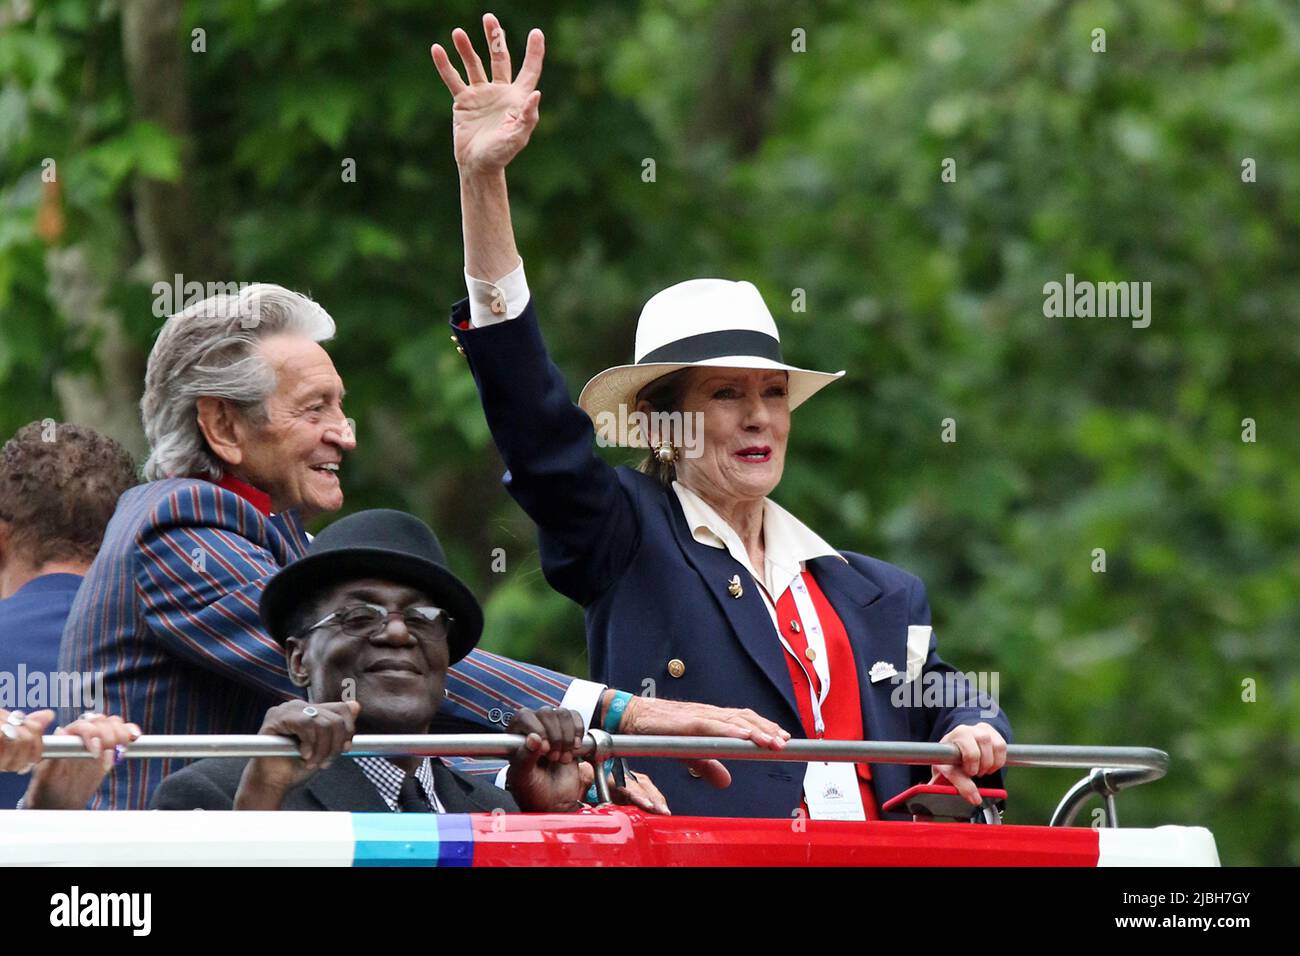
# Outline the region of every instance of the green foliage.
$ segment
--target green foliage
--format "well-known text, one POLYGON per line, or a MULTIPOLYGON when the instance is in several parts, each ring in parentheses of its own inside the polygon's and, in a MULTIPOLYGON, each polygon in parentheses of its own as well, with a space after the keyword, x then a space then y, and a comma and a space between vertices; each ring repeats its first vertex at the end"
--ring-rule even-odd
MULTIPOLYGON (((850 373, 796 414, 787 474, 775 497, 842 548, 871 552, 924 576, 945 656, 965 669, 995 669, 1020 742, 1153 745, 1172 753, 1170 778, 1119 798, 1125 825, 1206 824, 1230 864, 1300 860, 1300 678, 1297 674, 1300 512, 1299 343, 1300 21, 1285 2, 1107 2, 677 3, 512 5, 498 9, 518 63, 525 29, 538 24, 549 37, 540 129, 510 173, 517 232, 554 355, 576 389, 597 369, 628 359, 639 304, 662 286, 697 275, 751 278, 766 294, 794 363, 850 373), (1042 286, 1065 277, 1152 283, 1152 325, 1139 330, 1124 319, 1045 318, 1042 286), (940 441, 943 419, 955 419, 957 442, 940 441), (944 158, 956 160, 956 182, 940 181, 944 158), (1107 30, 1106 53, 1090 48, 1096 27, 1107 30), (1257 162, 1257 182, 1241 181, 1246 157, 1257 162), (794 29, 805 30, 807 53, 791 50, 794 29), (1257 423, 1258 441, 1242 442, 1245 418, 1257 423), (1106 573, 1091 570, 1096 548, 1106 550, 1106 573), (642 181, 644 159, 656 160, 656 182, 642 181)), ((42 158, 58 160, 66 229, 56 242, 96 249, 107 289, 140 356, 156 331, 135 227, 130 185, 138 176, 172 181, 192 147, 202 219, 190 228, 218 238, 226 260, 195 280, 275 281, 313 294, 340 322, 335 353, 362 446, 345 468, 349 507, 407 507, 431 521, 488 605, 488 647, 559 667, 585 670, 581 614, 541 580, 531 526, 507 497, 469 374, 447 339, 445 312, 463 291, 458 203, 447 99, 427 55, 459 23, 476 35, 479 8, 465 1, 301 4, 225 0, 187 5, 179 45, 204 28, 208 52, 186 55, 192 144, 132 118, 115 4, 39 3, 33 18, 0 32, 0 434, 59 409, 55 373, 84 366, 91 347, 50 294, 48 249, 36 229, 42 158), (506 549, 507 571, 490 571, 494 547, 506 549)), ((1072 774, 1014 770, 1012 821, 1043 823, 1072 774)))

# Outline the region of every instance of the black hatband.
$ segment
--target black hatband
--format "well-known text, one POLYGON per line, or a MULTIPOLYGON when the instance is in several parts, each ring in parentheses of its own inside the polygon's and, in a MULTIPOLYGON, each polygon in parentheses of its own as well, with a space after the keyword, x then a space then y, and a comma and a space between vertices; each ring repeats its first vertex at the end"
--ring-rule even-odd
POLYGON ((779 339, 758 331, 731 329, 698 334, 676 340, 651 351, 639 359, 635 364, 662 363, 691 363, 724 356, 742 355, 764 358, 784 365, 779 339))

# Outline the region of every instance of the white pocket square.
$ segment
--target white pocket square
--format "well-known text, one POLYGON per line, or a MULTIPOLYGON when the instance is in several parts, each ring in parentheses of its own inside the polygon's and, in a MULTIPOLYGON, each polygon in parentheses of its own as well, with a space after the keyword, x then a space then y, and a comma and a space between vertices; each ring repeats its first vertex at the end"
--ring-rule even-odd
POLYGON ((872 684, 892 677, 896 675, 897 671, 893 664, 882 660, 874 663, 870 669, 869 676, 872 684))
POLYGON ((932 626, 924 625, 909 625, 907 641, 906 681, 910 682, 920 675, 928 656, 932 630, 932 626))

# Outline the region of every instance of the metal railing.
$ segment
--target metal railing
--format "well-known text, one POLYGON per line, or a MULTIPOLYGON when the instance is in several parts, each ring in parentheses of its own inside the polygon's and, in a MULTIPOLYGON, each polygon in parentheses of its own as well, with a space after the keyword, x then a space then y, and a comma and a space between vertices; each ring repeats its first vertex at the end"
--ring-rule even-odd
MULTIPOLYGON (((766 750, 746 740, 712 737, 613 735, 600 731, 589 731, 577 753, 598 769, 610 757, 747 760, 790 762, 814 761, 924 765, 958 765, 963 761, 956 745, 933 743, 790 739, 781 751, 766 750)), ((1118 826, 1113 797, 1123 789, 1160 779, 1167 771, 1169 758, 1165 752, 1154 748, 1010 744, 1007 748, 1006 767, 1087 768, 1090 774, 1072 786, 1053 813, 1050 826, 1071 826, 1084 802, 1096 794, 1106 803, 1108 827, 1118 826)), ((121 751, 124 759, 298 756, 298 745, 293 738, 268 735, 143 735, 121 751)), ((459 756, 510 758, 525 741, 521 734, 454 734, 450 735, 356 735, 343 756, 459 756)), ((44 736, 43 758, 92 758, 76 736, 44 736)), ((603 772, 594 773, 599 800, 610 803, 609 784, 603 772)))

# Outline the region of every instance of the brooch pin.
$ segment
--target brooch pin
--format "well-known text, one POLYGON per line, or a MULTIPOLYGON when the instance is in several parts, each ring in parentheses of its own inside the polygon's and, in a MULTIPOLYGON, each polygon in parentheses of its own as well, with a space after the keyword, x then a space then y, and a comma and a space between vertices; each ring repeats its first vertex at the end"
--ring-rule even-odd
POLYGON ((891 663, 882 660, 874 663, 870 668, 869 675, 871 682, 874 683, 896 676, 897 672, 895 667, 891 663))
POLYGON ((728 590, 732 598, 739 599, 743 594, 743 587, 741 583, 739 575, 733 575, 728 585, 728 590))

